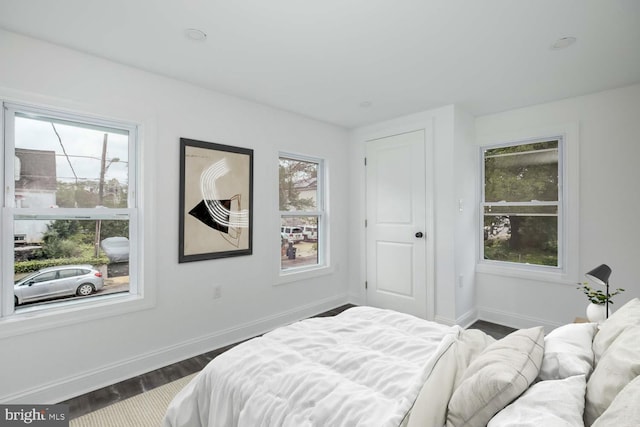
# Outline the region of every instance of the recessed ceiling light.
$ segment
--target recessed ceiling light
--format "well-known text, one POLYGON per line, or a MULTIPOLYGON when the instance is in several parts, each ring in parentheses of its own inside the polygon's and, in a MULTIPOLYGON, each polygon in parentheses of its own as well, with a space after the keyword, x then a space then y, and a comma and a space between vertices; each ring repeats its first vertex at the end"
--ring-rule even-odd
POLYGON ((207 36, 204 32, 198 29, 192 28, 190 28, 185 30, 185 36, 191 40, 198 41, 202 41, 206 40, 207 36))
POLYGON ((574 44, 577 40, 575 37, 562 37, 564 38, 560 38, 554 42, 551 46, 552 51, 553 50, 558 50, 566 48, 574 44))
POLYGON ((364 101, 359 104, 359 106, 362 108, 369 108, 373 105, 371 101, 364 101))

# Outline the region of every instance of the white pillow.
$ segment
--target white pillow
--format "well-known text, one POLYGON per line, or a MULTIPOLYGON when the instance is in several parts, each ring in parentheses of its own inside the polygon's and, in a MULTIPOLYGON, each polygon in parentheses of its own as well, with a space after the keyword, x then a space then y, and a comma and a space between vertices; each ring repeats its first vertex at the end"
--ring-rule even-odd
POLYGON ((539 379, 544 380, 551 380, 562 379, 577 375, 585 375, 587 378, 593 367, 593 357, 592 342, 597 329, 597 323, 574 323, 561 326, 550 332, 544 339, 544 354, 539 375, 539 379))
POLYGON ((610 316, 602 325, 598 333, 595 337, 593 343, 595 361, 596 365, 607 349, 626 328, 640 325, 640 298, 635 298, 628 302, 610 316))
POLYGON ((639 402, 640 390, 640 376, 638 376, 626 386, 616 397, 608 408, 595 422, 591 427, 637 427, 640 422, 640 406, 639 402))
POLYGON ((450 346, 438 359, 433 366, 410 412, 407 427, 419 427, 429 425, 443 425, 446 418, 446 410, 448 400, 453 390, 456 370, 456 354, 457 342, 453 341, 450 346))
POLYGON ((640 374, 640 326, 625 329, 609 347, 596 366, 587 384, 585 415, 585 425, 590 426, 609 406, 619 392, 632 380, 640 374))
POLYGON ((584 374, 559 380, 542 381, 533 385, 521 396, 491 419, 487 427, 510 427, 514 426, 523 427, 572 427, 576 426, 583 427, 583 416, 586 381, 584 374))
POLYGON ((490 343, 495 342, 493 338, 478 330, 461 330, 457 339, 435 362, 411 410, 407 427, 444 426, 446 419, 447 405, 456 383, 458 372, 464 372, 470 361, 484 350, 490 343))
POLYGON ((537 327, 516 331, 490 345, 470 363, 452 396, 448 406, 447 427, 485 427, 488 422, 494 415, 527 389, 538 375, 544 349, 544 331, 542 327, 537 327))

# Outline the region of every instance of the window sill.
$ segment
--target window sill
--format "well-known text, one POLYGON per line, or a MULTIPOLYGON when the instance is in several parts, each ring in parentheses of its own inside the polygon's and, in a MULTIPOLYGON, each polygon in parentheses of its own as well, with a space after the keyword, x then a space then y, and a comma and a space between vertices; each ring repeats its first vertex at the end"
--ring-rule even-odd
POLYGON ((476 273, 488 274, 509 277, 538 281, 571 285, 575 285, 577 281, 571 280, 567 273, 560 269, 555 269, 542 267, 522 265, 509 265, 499 262, 493 262, 481 261, 476 266, 476 273))
POLYGON ((280 272, 275 284, 275 286, 281 285, 298 281, 301 281, 332 274, 334 271, 333 267, 324 265, 326 266, 318 266, 307 268, 302 268, 298 270, 291 269, 286 272, 280 272))
POLYGON ((96 298, 91 301, 71 301, 58 303, 54 306, 43 309, 29 308, 24 308, 5 318, 0 320, 0 339, 13 336, 37 332, 53 328, 120 315, 131 312, 143 310, 154 307, 156 302, 149 297, 145 298, 138 295, 126 294, 114 294, 96 298))

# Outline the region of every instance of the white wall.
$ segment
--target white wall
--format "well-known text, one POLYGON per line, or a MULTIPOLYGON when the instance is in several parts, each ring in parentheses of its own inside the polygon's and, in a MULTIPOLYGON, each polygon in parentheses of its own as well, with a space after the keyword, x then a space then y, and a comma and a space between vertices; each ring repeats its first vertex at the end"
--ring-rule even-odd
MULTIPOLYGON (((586 299, 571 285, 480 273, 472 275, 471 248, 478 246, 470 232, 471 217, 478 213, 470 201, 478 172, 471 167, 474 155, 467 145, 473 131, 469 116, 453 105, 358 129, 350 137, 343 129, 206 90, 0 30, 0 97, 125 119, 139 118, 145 126, 145 227, 155 245, 146 252, 145 264, 156 293, 155 306, 144 311, 0 339, 0 402, 53 402, 144 372, 346 302, 364 303, 364 180, 362 135, 427 123, 433 124, 433 228, 435 261, 432 318, 451 323, 469 320, 476 302, 480 318, 518 326, 563 324, 584 313, 586 299), (180 136, 255 149, 254 206, 254 252, 253 256, 181 264, 177 264, 178 143, 180 136), (324 276, 275 286, 278 265, 277 158, 279 150, 326 158, 330 176, 331 254, 334 269, 324 276), (222 298, 214 301, 212 285, 222 285, 222 298), (456 287, 462 273, 462 288, 456 287), (459 212, 460 198, 465 207, 459 212)), ((616 307, 640 293, 636 264, 640 258, 640 229, 634 222, 640 209, 639 172, 640 148, 640 85, 475 119, 476 139, 523 129, 578 121, 580 125, 580 274, 605 261, 613 268, 611 286, 628 288, 616 301, 616 307)))
POLYGON ((477 234, 475 230, 476 224, 477 175, 476 148, 474 144, 474 118, 458 106, 450 106, 446 108, 446 115, 435 122, 437 131, 435 141, 434 160, 434 188, 435 222, 434 226, 435 248, 435 289, 436 313, 435 320, 447 324, 459 324, 466 327, 476 320, 475 299, 475 267, 477 234))
POLYGON ((474 117, 460 108, 455 108, 453 169, 455 185, 455 198, 454 202, 455 220, 454 237, 455 245, 455 265, 456 323, 467 327, 477 319, 476 300, 475 267, 478 250, 478 179, 478 150, 474 143, 475 139, 475 121, 474 117))
POLYGON ((55 402, 265 331, 278 325, 338 306, 347 301, 347 271, 348 163, 348 133, 343 129, 141 71, 36 40, 0 31, 0 97, 128 120, 140 120, 145 127, 143 158, 145 232, 154 246, 146 248, 144 263, 149 287, 155 288, 155 305, 147 310, 0 339, 0 402, 55 402), (252 256, 178 264, 178 170, 180 136, 254 149, 254 252, 252 256), (276 285, 279 267, 278 154, 280 150, 325 158, 330 178, 329 198, 331 221, 330 239, 333 268, 321 277, 276 285), (222 298, 213 300, 213 285, 221 286, 222 298))
POLYGON ((433 192, 434 262, 434 295, 433 319, 446 323, 468 324, 477 317, 516 327, 543 325, 552 328, 583 315, 588 301, 576 287, 576 282, 585 280, 584 273, 603 262, 612 267, 611 286, 627 288, 626 292, 615 298, 614 309, 640 293, 640 284, 634 266, 640 258, 640 228, 633 223, 640 209, 640 192, 635 188, 640 181, 640 146, 637 142, 640 131, 640 84, 628 87, 482 117, 473 118, 458 107, 450 106, 379 123, 354 130, 350 150, 351 192, 349 293, 353 302, 366 303, 364 284, 366 270, 364 228, 364 145, 367 135, 394 134, 432 120, 434 132, 433 192), (479 143, 510 135, 523 135, 528 130, 558 129, 570 128, 572 144, 576 144, 575 169, 568 173, 577 183, 579 202, 573 203, 571 222, 576 228, 569 255, 576 262, 562 280, 545 280, 475 271, 478 253, 479 143))
POLYGON ((608 264, 613 270, 610 280, 610 286, 626 288, 626 292, 614 298, 614 309, 634 297, 640 296, 640 283, 637 266, 640 259, 640 228, 636 224, 640 210, 640 170, 638 166, 640 158, 640 84, 623 88, 476 118, 477 139, 487 141, 493 135, 511 134, 523 129, 546 128, 569 123, 579 123, 579 249, 568 256, 579 257, 577 272, 567 284, 482 273, 477 273, 479 316, 484 319, 519 327, 526 327, 541 324, 551 327, 572 321, 577 316, 585 317, 586 297, 576 289, 575 282, 586 280, 583 274, 602 263, 608 264))

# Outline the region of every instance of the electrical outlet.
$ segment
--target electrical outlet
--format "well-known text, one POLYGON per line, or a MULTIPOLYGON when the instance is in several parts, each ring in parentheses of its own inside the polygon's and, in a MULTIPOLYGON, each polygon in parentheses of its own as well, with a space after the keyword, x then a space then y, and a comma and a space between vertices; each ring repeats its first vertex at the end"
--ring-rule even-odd
POLYGON ((459 288, 463 288, 464 284, 464 274, 463 276, 462 274, 458 276, 458 286, 459 288))
POLYGON ((213 299, 217 299, 221 298, 221 286, 214 286, 213 291, 213 299))

